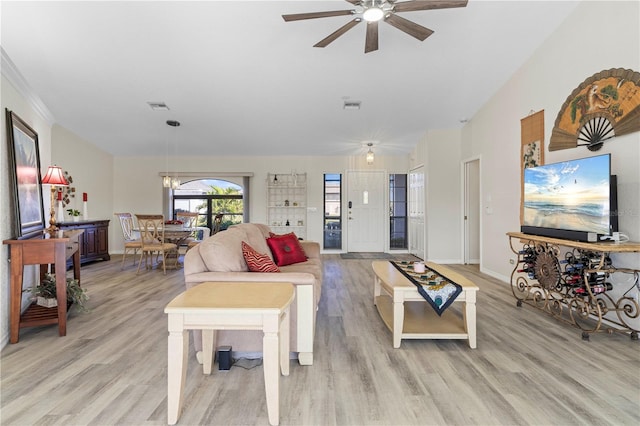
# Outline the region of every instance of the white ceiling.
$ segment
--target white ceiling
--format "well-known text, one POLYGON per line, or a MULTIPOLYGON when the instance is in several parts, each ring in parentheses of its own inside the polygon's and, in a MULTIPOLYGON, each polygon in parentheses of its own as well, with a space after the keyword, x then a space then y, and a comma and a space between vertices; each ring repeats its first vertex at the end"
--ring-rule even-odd
POLYGON ((57 123, 116 156, 164 154, 169 139, 173 147, 169 149, 176 155, 351 155, 366 151, 362 144, 373 140, 375 153, 392 155, 409 153, 428 129, 458 128, 502 86, 576 6, 577 1, 496 1, 470 0, 466 8, 409 12, 400 15, 436 31, 422 43, 385 23, 380 23, 380 50, 364 55, 365 25, 361 23, 324 49, 311 46, 350 20, 349 16, 284 23, 282 14, 354 8, 344 0, 320 1, 223 1, 35 2, 1 1, 1 47, 54 116, 57 123), (165 101, 170 108, 168 112, 151 111, 147 101, 165 101), (363 103, 359 111, 343 110, 344 99, 363 103), (182 124, 172 135, 166 119, 179 120, 182 124))

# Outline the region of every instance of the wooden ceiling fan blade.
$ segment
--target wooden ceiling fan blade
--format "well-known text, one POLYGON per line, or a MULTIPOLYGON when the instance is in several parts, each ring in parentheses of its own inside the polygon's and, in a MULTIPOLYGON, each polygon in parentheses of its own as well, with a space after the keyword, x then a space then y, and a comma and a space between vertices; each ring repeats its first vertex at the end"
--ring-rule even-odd
POLYGON ((416 0, 412 1, 400 2, 394 4, 394 12, 402 12, 426 10, 465 7, 467 6, 468 0, 416 0))
POLYGON ((379 40, 378 33, 379 35, 378 28, 378 21, 374 21, 372 22, 367 22, 366 38, 365 45, 365 53, 367 53, 378 50, 378 38, 379 40))
POLYGON ((396 28, 408 34, 421 41, 423 41, 433 33, 433 31, 416 23, 401 17, 397 15, 392 14, 387 17, 385 21, 396 28))
POLYGON ((342 35, 359 23, 362 19, 356 18, 341 27, 325 38, 314 45, 314 47, 325 47, 342 35))
POLYGON ((336 11, 315 12, 294 14, 282 15, 283 18, 286 22, 302 20, 311 19, 330 17, 338 16, 351 15, 356 12, 353 10, 338 10, 336 11))

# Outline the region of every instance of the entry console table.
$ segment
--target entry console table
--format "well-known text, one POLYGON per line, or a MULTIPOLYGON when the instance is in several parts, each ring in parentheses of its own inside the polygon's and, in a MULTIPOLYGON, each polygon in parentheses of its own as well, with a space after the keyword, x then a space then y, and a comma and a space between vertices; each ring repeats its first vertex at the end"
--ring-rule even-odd
POLYGON ((44 237, 20 240, 6 240, 2 242, 10 246, 11 275, 10 280, 10 343, 18 343, 20 329, 25 327, 58 324, 59 336, 66 336, 67 305, 66 284, 66 260, 72 258, 74 279, 80 280, 80 255, 83 230, 65 231, 60 231, 59 237, 51 238, 45 232, 44 237), (21 314, 21 303, 23 291, 23 277, 25 265, 41 265, 40 270, 41 279, 49 263, 54 265, 56 273, 56 292, 58 304, 57 308, 46 308, 33 303, 21 314))
POLYGON ((636 320, 640 315, 640 308, 637 297, 640 287, 640 269, 615 268, 610 257, 610 253, 627 253, 640 252, 640 243, 630 242, 608 242, 588 243, 533 235, 516 232, 509 232, 510 249, 517 255, 517 261, 511 276, 511 289, 520 307, 524 302, 582 330, 582 338, 588 341, 590 333, 605 331, 611 333, 616 331, 629 333, 632 340, 637 340, 639 329, 630 324, 630 320, 636 320), (614 283, 609 279, 613 273, 629 274, 628 284, 614 283))

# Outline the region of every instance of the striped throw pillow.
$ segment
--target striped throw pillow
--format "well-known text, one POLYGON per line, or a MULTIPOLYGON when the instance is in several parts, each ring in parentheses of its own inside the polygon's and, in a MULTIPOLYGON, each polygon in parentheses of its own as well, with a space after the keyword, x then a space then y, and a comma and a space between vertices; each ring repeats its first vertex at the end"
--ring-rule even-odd
POLYGON ((272 261, 268 255, 259 253, 248 244, 242 240, 242 252, 246 263, 250 272, 280 272, 280 270, 276 264, 272 261))

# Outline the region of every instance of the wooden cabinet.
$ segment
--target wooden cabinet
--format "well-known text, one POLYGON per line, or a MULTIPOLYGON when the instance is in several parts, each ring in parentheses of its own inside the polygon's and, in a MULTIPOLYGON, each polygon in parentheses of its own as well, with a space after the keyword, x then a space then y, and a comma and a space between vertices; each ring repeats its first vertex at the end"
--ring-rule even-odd
POLYGON ((83 230, 82 239, 82 246, 80 256, 80 260, 81 264, 98 260, 110 260, 108 241, 108 229, 110 220, 90 220, 88 221, 70 222, 58 223, 59 228, 65 231, 70 230, 83 230))
POLYGON ((306 239, 307 221, 307 177, 306 173, 300 173, 296 174, 268 174, 267 179, 267 222, 273 232, 279 234, 294 232, 298 238, 306 239))

